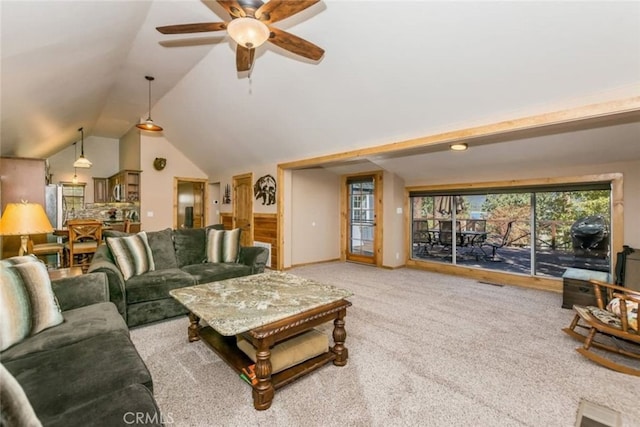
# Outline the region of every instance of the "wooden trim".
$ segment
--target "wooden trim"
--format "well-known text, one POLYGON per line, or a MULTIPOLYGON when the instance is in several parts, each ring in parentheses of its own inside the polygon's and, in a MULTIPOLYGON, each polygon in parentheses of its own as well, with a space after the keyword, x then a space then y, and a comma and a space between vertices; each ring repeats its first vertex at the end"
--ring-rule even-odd
POLYGON ((431 271, 448 274, 453 274, 490 282, 510 284, 519 286, 560 292, 562 288, 561 278, 554 279, 488 270, 411 259, 411 233, 412 229, 411 206, 409 195, 411 191, 450 190, 475 188, 535 186, 539 185, 584 183, 595 182, 611 182, 611 200, 612 204, 611 213, 611 244, 610 255, 613 271, 615 271, 616 253, 622 250, 624 238, 624 213, 623 174, 617 173, 592 175, 533 179, 492 182, 445 184, 429 186, 419 186, 405 187, 405 207, 407 214, 405 218, 405 247, 407 248, 406 265, 431 271))
POLYGON ((472 268, 454 265, 432 262, 428 262, 413 260, 407 260, 407 267, 415 268, 429 271, 439 273, 460 276, 474 279, 484 282, 507 285, 513 285, 521 287, 557 292, 562 292, 562 278, 555 278, 553 279, 536 276, 531 276, 472 268))
MULTIPOLYGON (((345 262, 347 258, 348 238, 348 220, 349 210, 347 185, 349 178, 360 177, 372 177, 374 181, 374 198, 376 219, 375 220, 376 224, 375 228, 373 264, 379 267, 382 266, 383 252, 383 187, 383 171, 371 171, 345 175, 341 176, 340 199, 340 260, 345 262)), ((350 257, 352 261, 371 264, 370 257, 351 255, 350 257)))
POLYGON ((596 122, 606 118, 611 119, 622 118, 640 113, 640 97, 632 97, 630 98, 583 106, 509 120, 436 134, 418 138, 371 147, 358 149, 340 153, 327 155, 279 164, 278 167, 285 169, 295 169, 375 155, 414 150, 431 146, 450 144, 459 141, 470 141, 483 138, 514 134, 521 132, 535 130, 545 130, 557 126, 575 125, 586 122, 596 122))
POLYGON ((284 169, 278 165, 277 170, 277 183, 278 187, 277 196, 277 249, 279 254, 275 268, 280 271, 284 270, 285 249, 284 234, 284 199, 285 188, 284 169))

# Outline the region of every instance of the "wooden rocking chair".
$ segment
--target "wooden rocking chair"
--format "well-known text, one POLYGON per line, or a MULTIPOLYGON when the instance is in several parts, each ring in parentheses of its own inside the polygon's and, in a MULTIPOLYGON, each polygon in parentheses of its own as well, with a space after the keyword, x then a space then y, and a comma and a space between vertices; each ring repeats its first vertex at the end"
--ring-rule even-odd
POLYGON ((638 332, 638 321, 637 314, 640 301, 640 292, 623 287, 593 280, 589 282, 593 285, 598 307, 573 305, 576 314, 569 327, 562 330, 572 337, 584 342, 584 346, 576 349, 580 354, 597 363, 616 371, 631 375, 640 376, 640 336, 638 332), (621 364, 593 352, 592 347, 599 348, 637 360, 637 368, 621 364), (597 334, 601 334, 608 337, 613 341, 612 345, 595 341, 597 334), (586 335, 576 332, 577 327, 589 330, 586 335), (606 306, 603 291, 606 291, 606 306))

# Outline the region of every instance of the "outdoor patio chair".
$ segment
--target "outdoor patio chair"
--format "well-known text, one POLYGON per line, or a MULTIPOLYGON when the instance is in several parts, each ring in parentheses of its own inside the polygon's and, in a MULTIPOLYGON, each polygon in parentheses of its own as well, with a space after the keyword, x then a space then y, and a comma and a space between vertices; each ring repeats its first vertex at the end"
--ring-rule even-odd
POLYGON ((569 335, 585 344, 575 350, 592 361, 619 372, 636 376, 640 376, 640 336, 638 332, 638 307, 640 303, 640 292, 612 284, 591 280, 596 297, 597 307, 576 305, 572 306, 576 313, 569 327, 562 330, 569 335), (606 357, 593 351, 592 347, 607 351, 634 359, 636 368, 606 357), (588 330, 586 335, 577 332, 576 327, 588 330))
MULTIPOLYGON (((439 244, 446 248, 451 247, 452 245, 452 220, 439 220, 439 225, 438 238, 439 244)), ((457 246, 461 246, 461 240, 460 242, 461 235, 460 233, 461 229, 461 225, 460 221, 456 221, 456 231, 458 238, 457 246)))
POLYGON ((497 249, 504 247, 508 243, 513 224, 516 221, 509 221, 505 233, 502 235, 488 235, 480 245, 480 248, 486 257, 488 256, 482 247, 487 246, 492 247, 491 261, 501 261, 500 259, 496 259, 496 255, 497 249))

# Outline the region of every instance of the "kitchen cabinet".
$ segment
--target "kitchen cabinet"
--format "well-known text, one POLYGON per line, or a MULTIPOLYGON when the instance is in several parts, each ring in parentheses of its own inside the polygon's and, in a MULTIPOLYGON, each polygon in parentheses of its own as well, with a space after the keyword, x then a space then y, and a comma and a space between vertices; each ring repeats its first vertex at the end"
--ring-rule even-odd
POLYGON ((94 189, 94 203, 106 203, 110 201, 109 192, 109 178, 103 178, 93 177, 94 189))
POLYGON ((108 178, 109 192, 109 201, 118 202, 139 202, 141 198, 140 185, 140 171, 136 170, 123 170, 108 178))

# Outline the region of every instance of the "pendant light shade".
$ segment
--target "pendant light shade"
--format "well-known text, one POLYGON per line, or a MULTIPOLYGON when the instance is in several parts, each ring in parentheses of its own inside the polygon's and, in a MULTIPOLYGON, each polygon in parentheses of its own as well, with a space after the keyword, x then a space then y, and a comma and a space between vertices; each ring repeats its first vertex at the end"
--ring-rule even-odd
POLYGON ((92 164, 84 155, 83 138, 83 129, 82 127, 77 130, 81 132, 81 155, 74 163, 74 168, 91 168, 92 164))
POLYGON ((140 123, 135 126, 142 130, 154 132, 159 132, 164 129, 160 126, 155 124, 151 118, 150 112, 151 106, 151 83, 155 78, 151 76, 145 76, 149 83, 149 102, 148 117, 145 121, 140 123))

